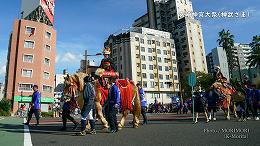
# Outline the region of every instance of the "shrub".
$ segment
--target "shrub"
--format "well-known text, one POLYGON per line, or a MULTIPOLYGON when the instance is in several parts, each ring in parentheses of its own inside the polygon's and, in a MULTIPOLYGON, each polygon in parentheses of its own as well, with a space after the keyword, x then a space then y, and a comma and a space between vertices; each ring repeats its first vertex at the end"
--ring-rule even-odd
POLYGON ((53 112, 42 112, 41 115, 43 117, 53 117, 53 112))
POLYGON ((11 101, 4 98, 4 100, 3 98, 0 102, 0 116, 10 116, 11 114, 10 113, 11 105, 12 107, 11 101))

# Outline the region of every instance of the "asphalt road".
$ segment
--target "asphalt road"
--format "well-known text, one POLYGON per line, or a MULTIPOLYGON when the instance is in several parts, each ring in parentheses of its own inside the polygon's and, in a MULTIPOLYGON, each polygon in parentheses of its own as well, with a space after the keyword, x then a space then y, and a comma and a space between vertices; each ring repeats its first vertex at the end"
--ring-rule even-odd
POLYGON ((149 146, 173 146, 177 145, 184 146, 186 145, 197 146, 220 146, 224 145, 233 146, 260 146, 260 121, 249 120, 245 122, 237 122, 234 118, 228 121, 221 117, 218 117, 218 121, 205 123, 204 119, 200 119, 199 123, 193 125, 191 117, 174 115, 169 114, 167 115, 150 115, 150 120, 148 125, 141 126, 137 129, 132 128, 132 126, 128 124, 125 128, 117 133, 106 133, 101 130, 102 127, 100 123, 96 124, 97 133, 96 135, 76 136, 75 131, 69 130, 64 132, 59 130, 61 126, 61 122, 56 119, 42 119, 40 126, 36 127, 34 126, 30 126, 31 139, 34 146, 84 146, 149 146))

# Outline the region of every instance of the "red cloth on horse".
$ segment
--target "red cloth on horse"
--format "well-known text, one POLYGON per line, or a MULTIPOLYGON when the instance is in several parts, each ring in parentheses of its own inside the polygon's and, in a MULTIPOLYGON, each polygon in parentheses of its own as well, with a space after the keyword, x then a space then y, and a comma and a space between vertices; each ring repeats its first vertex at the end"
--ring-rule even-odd
POLYGON ((127 109, 131 110, 133 109, 132 104, 133 97, 132 96, 132 86, 130 82, 128 81, 130 80, 125 79, 121 79, 116 81, 116 85, 117 85, 120 91, 121 97, 121 107, 122 111, 126 110, 127 109))
POLYGON ((101 87, 99 89, 101 93, 101 101, 100 102, 102 106, 103 106, 108 97, 108 89, 103 89, 105 88, 101 87))
POLYGON ((104 74, 103 72, 102 77, 119 77, 119 76, 118 72, 110 71, 104 71, 104 74))

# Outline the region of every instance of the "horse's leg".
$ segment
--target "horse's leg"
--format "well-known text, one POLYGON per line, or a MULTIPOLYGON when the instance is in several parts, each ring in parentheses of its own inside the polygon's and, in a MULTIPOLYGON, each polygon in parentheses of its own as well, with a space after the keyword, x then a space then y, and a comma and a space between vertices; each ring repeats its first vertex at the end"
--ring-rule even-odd
POLYGON ((141 110, 140 103, 139 105, 135 105, 137 106, 133 108, 133 126, 134 128, 138 128, 139 126, 140 121, 139 120, 141 112, 141 110))
POLYGON ((234 117, 237 118, 238 116, 237 117, 236 106, 234 102, 233 103, 233 109, 234 117))
POLYGON ((104 128, 108 128, 108 126, 109 128, 108 123, 104 117, 102 110, 102 107, 99 101, 95 101, 96 111, 97 113, 97 117, 101 120, 101 124, 102 123, 104 128))
POLYGON ((122 112, 122 118, 118 125, 118 129, 120 130, 124 127, 125 121, 127 117, 128 113, 129 110, 126 110, 122 112))
POLYGON ((230 98, 227 98, 227 119, 230 120, 230 105, 231 101, 230 103, 230 98))
POLYGON ((206 122, 209 122, 209 119, 206 111, 205 110, 204 114, 205 112, 206 122))

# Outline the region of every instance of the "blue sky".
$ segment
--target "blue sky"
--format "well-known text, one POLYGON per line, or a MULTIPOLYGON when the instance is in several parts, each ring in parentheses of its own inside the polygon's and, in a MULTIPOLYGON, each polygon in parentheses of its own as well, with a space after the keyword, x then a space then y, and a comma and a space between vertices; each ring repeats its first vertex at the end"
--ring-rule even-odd
MULTIPOLYGON (((80 63, 80 59, 83 59, 84 50, 87 49, 89 53, 94 54, 101 51, 104 42, 109 35, 118 31, 123 28, 127 28, 131 26, 134 20, 140 16, 146 13, 146 0, 77 0, 73 2, 68 0, 56 0, 55 15, 55 27, 57 31, 57 48, 56 69, 56 73, 61 73, 63 69, 68 69, 69 73, 74 73, 79 67, 80 63)), ((229 11, 236 12, 246 11, 250 12, 250 16, 245 18, 220 18, 216 19, 210 18, 200 18, 202 25, 206 53, 210 52, 211 49, 217 46, 216 41, 218 37, 218 32, 222 30, 223 28, 228 29, 235 35, 235 42, 247 43, 251 41, 253 35, 260 35, 260 0, 194 0, 193 1, 193 8, 195 12, 204 11, 215 12, 229 11)), ((10 0, 0 5, 1 12, 0 15, 0 82, 4 81, 6 58, 9 35, 12 30, 13 21, 17 18, 20 12, 20 0, 10 0)), ((98 60, 101 58, 89 58, 94 60, 98 60)))

